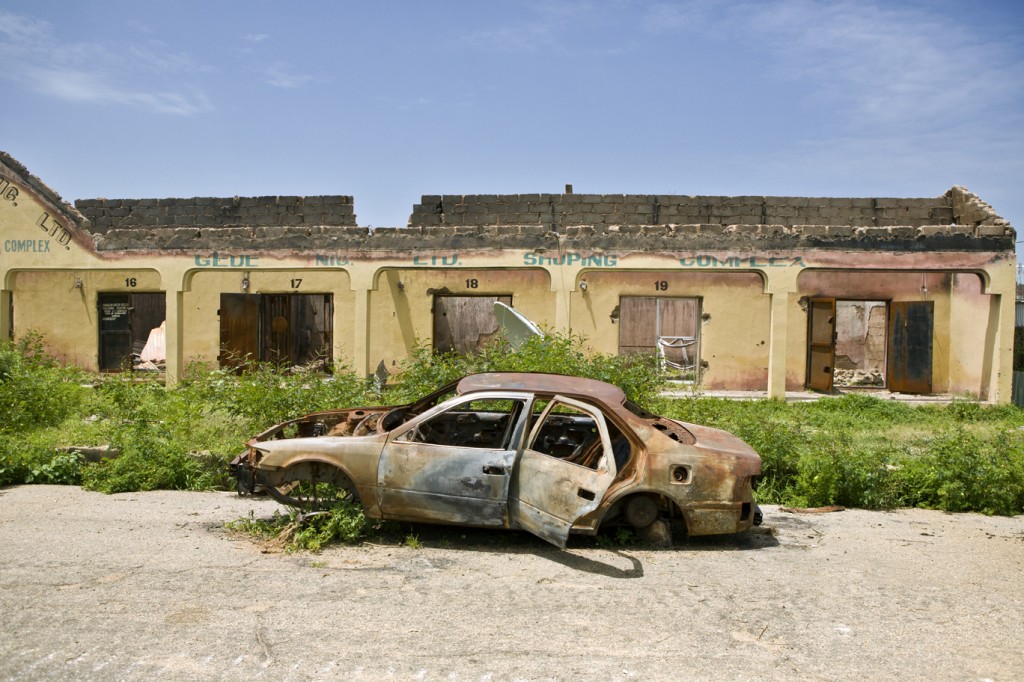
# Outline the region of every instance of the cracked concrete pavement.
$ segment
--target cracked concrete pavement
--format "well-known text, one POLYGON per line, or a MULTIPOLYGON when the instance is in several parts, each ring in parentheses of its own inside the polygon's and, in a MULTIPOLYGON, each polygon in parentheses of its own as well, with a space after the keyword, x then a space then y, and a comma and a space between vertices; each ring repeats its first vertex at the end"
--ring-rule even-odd
POLYGON ((1024 519, 913 510, 796 515, 765 507, 765 526, 740 536, 689 540, 669 550, 604 549, 587 540, 574 541, 565 553, 522 533, 424 528, 420 550, 398 545, 337 546, 319 554, 265 554, 250 540, 225 532, 223 523, 253 512, 268 517, 278 505, 269 500, 240 498, 230 493, 151 492, 107 496, 73 487, 22 486, 0 489, 0 678, 13 680, 234 679, 312 680, 351 679, 497 680, 510 679, 1013 680, 1024 670, 1019 638, 1024 629, 1024 519))

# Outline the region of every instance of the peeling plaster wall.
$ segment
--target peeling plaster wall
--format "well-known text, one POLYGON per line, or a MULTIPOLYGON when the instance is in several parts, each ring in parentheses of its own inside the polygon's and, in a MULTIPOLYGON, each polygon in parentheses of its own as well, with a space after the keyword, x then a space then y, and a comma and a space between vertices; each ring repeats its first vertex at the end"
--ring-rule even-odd
POLYGON ((548 258, 568 252, 575 256, 609 253, 618 254, 660 252, 676 253, 709 252, 741 249, 761 251, 823 248, 915 252, 944 251, 1012 251, 1015 233, 1008 225, 954 225, 863 227, 810 225, 798 226, 743 224, 681 224, 675 225, 575 226, 557 232, 540 225, 414 227, 376 229, 323 226, 145 228, 113 230, 95 237, 98 252, 219 251, 244 249, 266 251, 294 250, 351 257, 354 253, 369 257, 432 250, 441 252, 467 250, 533 250, 548 258))

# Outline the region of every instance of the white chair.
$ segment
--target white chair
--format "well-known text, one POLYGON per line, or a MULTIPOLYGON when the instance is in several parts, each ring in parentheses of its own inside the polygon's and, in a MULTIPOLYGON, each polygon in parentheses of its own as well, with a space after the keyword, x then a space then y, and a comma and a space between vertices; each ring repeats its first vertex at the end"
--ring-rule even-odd
POLYGON ((689 336, 660 336, 657 343, 658 353, 662 363, 663 367, 686 371, 693 370, 695 366, 694 358, 691 357, 691 349, 696 345, 697 337, 689 336))

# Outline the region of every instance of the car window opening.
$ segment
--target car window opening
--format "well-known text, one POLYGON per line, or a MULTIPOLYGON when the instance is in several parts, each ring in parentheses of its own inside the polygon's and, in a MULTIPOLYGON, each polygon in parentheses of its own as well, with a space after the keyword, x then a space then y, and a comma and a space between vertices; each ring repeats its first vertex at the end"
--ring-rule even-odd
POLYGON ((568 462, 596 470, 604 454, 604 450, 597 424, 592 416, 572 406, 556 404, 540 427, 531 445, 531 450, 568 462))
POLYGON ((484 399, 460 404, 423 422, 399 440, 407 442, 446 446, 500 450, 508 450, 518 421, 524 407, 523 401, 503 399, 484 399))

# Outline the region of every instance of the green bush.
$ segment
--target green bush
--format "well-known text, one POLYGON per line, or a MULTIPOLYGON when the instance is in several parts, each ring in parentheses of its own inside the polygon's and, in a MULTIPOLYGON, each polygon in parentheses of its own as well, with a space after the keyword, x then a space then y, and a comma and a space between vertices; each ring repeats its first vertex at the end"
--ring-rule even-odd
POLYGON ((904 459, 896 476, 904 493, 904 502, 909 505, 955 512, 976 511, 988 514, 1015 515, 1024 512, 1024 433, 1018 430, 1000 433, 993 439, 984 439, 960 426, 937 434, 924 454, 904 459))
POLYGON ((82 458, 78 454, 56 451, 54 447, 38 438, 21 438, 10 435, 0 435, 0 486, 24 483, 73 485, 81 483, 82 458))
POLYGON ((83 403, 90 389, 82 384, 87 381, 87 375, 75 368, 61 365, 43 351, 42 339, 38 335, 30 334, 16 342, 0 341, 0 416, 0 433, 18 432, 56 423, 78 410, 83 403))
POLYGON ((108 493, 114 493, 166 489, 210 489, 217 481, 217 474, 200 459, 190 455, 186 444, 179 438, 175 438, 169 424, 152 419, 144 410, 125 428, 118 431, 112 444, 121 454, 118 458, 104 460, 86 467, 83 472, 83 488, 108 493))
POLYGON ((587 377, 615 384, 623 389, 629 399, 644 407, 649 407, 656 403, 657 395, 663 384, 656 357, 648 355, 616 356, 589 352, 584 339, 578 335, 553 333, 543 337, 533 337, 514 350, 504 337, 499 336, 478 354, 435 353, 428 344, 417 342, 412 351, 410 360, 402 364, 394 386, 390 387, 382 400, 387 403, 405 403, 425 395, 468 374, 484 372, 539 372, 587 377))
POLYGON ((265 541, 269 541, 273 546, 286 552, 305 551, 318 552, 329 544, 358 544, 369 532, 367 521, 360 506, 343 500, 325 512, 309 515, 293 512, 287 515, 276 512, 270 519, 257 519, 251 510, 248 516, 225 524, 228 529, 265 541))

